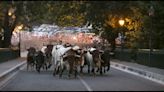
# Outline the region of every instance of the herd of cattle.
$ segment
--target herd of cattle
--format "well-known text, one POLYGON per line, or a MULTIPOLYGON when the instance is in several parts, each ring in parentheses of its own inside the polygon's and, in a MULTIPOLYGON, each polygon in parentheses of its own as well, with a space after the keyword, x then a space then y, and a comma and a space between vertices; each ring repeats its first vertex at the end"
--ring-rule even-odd
POLYGON ((92 73, 95 77, 96 73, 96 72, 101 74, 105 73, 105 72, 110 70, 110 50, 104 46, 103 49, 99 49, 95 47, 88 47, 82 48, 76 45, 77 46, 73 45, 75 46, 68 44, 63 45, 59 44, 61 45, 51 45, 43 46, 43 48, 41 50, 37 51, 36 50, 34 47, 30 47, 28 50, 27 59, 27 70, 29 70, 29 68, 34 69, 40 73, 40 71, 41 69, 46 70, 50 68, 51 67, 53 67, 53 74, 54 76, 58 74, 60 78, 61 76, 62 78, 63 73, 65 70, 68 71, 68 77, 70 78, 72 74, 76 78, 78 73, 83 73, 83 70, 84 66, 88 66, 88 73, 92 73), (91 72, 90 70, 91 68, 91 72), (96 68, 96 71, 95 70, 96 68))

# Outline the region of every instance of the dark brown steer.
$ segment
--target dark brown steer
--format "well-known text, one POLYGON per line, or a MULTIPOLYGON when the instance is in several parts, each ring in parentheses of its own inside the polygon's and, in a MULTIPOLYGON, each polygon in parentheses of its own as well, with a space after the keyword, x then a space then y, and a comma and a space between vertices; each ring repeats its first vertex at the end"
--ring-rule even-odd
POLYGON ((103 61, 101 60, 101 56, 102 52, 101 51, 96 49, 97 50, 94 50, 90 52, 92 55, 93 59, 92 66, 92 70, 91 70, 95 77, 95 68, 96 66, 99 70, 100 68, 100 74, 102 74, 102 69, 101 65, 103 61))
POLYGON ((48 64, 48 68, 50 68, 52 64, 52 60, 51 62, 52 58, 52 53, 53 45, 47 45, 47 48, 45 50, 45 55, 46 55, 45 59, 47 64, 48 64))
POLYGON ((28 51, 27 58, 27 70, 28 70, 30 66, 32 70, 33 69, 35 65, 35 59, 36 49, 34 47, 30 47, 30 48, 26 50, 28 51))

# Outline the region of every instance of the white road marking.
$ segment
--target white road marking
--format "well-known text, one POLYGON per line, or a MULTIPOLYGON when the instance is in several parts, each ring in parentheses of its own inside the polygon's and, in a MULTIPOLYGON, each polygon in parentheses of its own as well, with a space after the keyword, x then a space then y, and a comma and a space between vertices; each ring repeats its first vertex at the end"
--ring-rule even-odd
POLYGON ((85 81, 79 76, 78 77, 83 84, 86 88, 88 91, 93 91, 85 81))
POLYGON ((13 67, 6 71, 1 74, 0 73, 0 78, 5 75, 9 73, 18 68, 21 68, 19 67, 25 64, 26 64, 25 60, 24 62, 21 63, 13 67))
POLYGON ((5 86, 9 84, 10 80, 12 80, 19 71, 17 71, 15 72, 10 75, 5 79, 2 81, 1 81, 0 85, 0 89, 4 88, 5 86))

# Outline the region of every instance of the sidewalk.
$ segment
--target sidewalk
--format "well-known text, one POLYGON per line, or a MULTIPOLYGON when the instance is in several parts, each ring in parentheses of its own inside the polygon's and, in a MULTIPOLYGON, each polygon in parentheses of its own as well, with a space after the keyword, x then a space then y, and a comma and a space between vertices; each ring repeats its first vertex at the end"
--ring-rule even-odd
POLYGON ((25 64, 26 64, 26 60, 27 52, 28 51, 24 52, 21 53, 21 57, 19 58, 18 58, 11 60, 0 63, 0 78, 4 76, 10 72, 14 71, 15 69, 20 67, 25 64))
POLYGON ((0 89, 4 86, 6 82, 10 80, 15 74, 16 76, 17 71, 18 73, 19 71, 22 67, 23 66, 26 64, 26 58, 22 57, 19 58, 7 61, 0 63, 0 89))
POLYGON ((123 71, 131 73, 135 75, 137 75, 153 81, 160 83, 164 85, 164 69, 154 68, 156 67, 150 67, 142 65, 135 63, 130 62, 122 61, 116 59, 112 59, 111 62, 111 67, 116 68, 123 71))
POLYGON ((7 71, 8 70, 9 70, 14 67, 20 64, 25 62, 26 58, 21 58, 23 57, 12 60, 7 61, 0 63, 0 75, 7 71))

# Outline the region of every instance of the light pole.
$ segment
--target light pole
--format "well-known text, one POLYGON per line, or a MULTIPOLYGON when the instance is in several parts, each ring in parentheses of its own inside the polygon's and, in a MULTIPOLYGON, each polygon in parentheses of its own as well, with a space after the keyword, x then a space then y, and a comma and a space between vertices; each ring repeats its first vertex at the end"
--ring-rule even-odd
POLYGON ((150 61, 151 53, 153 52, 152 43, 152 16, 154 16, 154 10, 153 6, 151 6, 148 12, 149 12, 149 15, 151 19, 151 23, 150 21, 151 25, 151 27, 149 35, 149 50, 150 48, 149 55, 149 63, 150 61))
MULTIPOLYGON (((123 32, 120 33, 121 39, 121 50, 123 50, 123 46, 124 36, 123 32)), ((125 21, 122 19, 121 19, 118 21, 121 27, 124 25, 125 21)))
POLYGON ((15 13, 15 9, 13 8, 11 8, 8 10, 9 22, 10 23, 12 24, 13 22, 16 18, 15 14, 13 13, 15 13))
POLYGON ((19 56, 21 56, 21 31, 23 27, 23 25, 19 25, 21 26, 18 26, 19 34, 19 45, 18 43, 19 47, 19 56))

